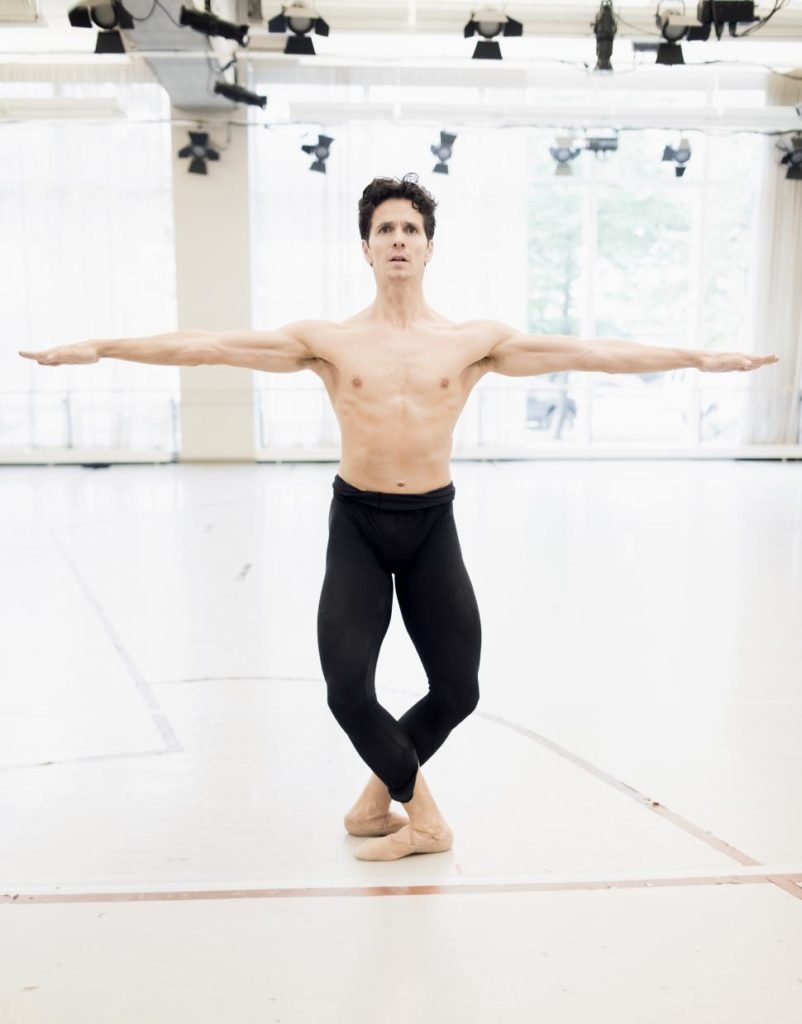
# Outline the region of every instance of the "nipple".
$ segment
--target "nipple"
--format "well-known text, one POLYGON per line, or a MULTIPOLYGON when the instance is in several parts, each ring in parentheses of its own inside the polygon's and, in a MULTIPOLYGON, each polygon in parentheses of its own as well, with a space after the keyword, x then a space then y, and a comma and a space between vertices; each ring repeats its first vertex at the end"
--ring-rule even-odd
POLYGON ((447 378, 442 378, 440 381, 440 387, 443 388, 447 388, 449 385, 449 379, 447 378))
POLYGON ((356 387, 360 387, 362 384, 361 378, 355 376, 352 380, 352 384, 356 387))

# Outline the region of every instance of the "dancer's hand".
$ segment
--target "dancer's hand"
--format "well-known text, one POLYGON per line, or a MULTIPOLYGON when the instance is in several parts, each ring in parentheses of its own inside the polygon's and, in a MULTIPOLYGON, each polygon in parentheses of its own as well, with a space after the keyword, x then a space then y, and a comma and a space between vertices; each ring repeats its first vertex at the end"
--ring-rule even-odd
POLYGON ((33 351, 19 351, 20 355, 26 358, 35 359, 40 365, 55 366, 66 364, 87 364, 99 362, 99 343, 94 341, 88 341, 68 346, 61 346, 45 350, 33 351))
POLYGON ((706 372, 723 372, 736 370, 743 371, 753 370, 767 364, 779 361, 779 357, 775 355, 759 356, 751 355, 735 352, 727 353, 702 353, 700 369, 706 372))

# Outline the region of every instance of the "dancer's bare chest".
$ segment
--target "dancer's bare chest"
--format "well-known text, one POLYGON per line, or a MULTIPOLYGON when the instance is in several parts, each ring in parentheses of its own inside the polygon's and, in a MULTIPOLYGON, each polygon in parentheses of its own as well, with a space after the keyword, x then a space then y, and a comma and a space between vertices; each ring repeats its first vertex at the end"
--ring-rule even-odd
POLYGON ((483 353, 481 340, 469 332, 460 332, 456 324, 450 328, 439 328, 407 335, 361 327, 332 336, 329 342, 317 347, 326 354, 311 368, 321 377, 338 414, 361 410, 376 415, 381 409, 389 416, 434 415, 460 409, 481 372, 475 372, 483 353))

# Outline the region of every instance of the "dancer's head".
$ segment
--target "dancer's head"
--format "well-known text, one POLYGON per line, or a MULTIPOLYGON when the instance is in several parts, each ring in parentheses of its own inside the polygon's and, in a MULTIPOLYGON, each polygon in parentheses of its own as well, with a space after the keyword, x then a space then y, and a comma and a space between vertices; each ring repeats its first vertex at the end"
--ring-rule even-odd
POLYGON ((417 174, 406 174, 403 179, 375 178, 364 190, 359 203, 359 228, 365 260, 372 265, 377 278, 388 276, 397 277, 422 276, 426 264, 432 255, 435 224, 434 211, 438 203, 429 192, 417 183, 417 174), (391 257, 401 252, 406 259, 401 263, 391 257))

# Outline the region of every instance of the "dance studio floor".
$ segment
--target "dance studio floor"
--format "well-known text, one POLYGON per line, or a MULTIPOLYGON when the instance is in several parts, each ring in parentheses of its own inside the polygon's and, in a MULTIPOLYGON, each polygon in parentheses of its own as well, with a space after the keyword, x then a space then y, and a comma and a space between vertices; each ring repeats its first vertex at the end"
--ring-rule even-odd
MULTIPOLYGON (((0 467, 0 679, 0 1024, 530 1024, 799 1024, 802 1016, 802 462, 620 461, 454 462, 455 518, 482 616, 481 703, 423 769, 456 840, 452 851, 383 863, 359 862, 341 821, 370 775, 328 709, 315 640, 334 465, 0 467)), ((378 699, 398 717, 425 692, 426 680, 396 603, 377 667, 378 699)))

